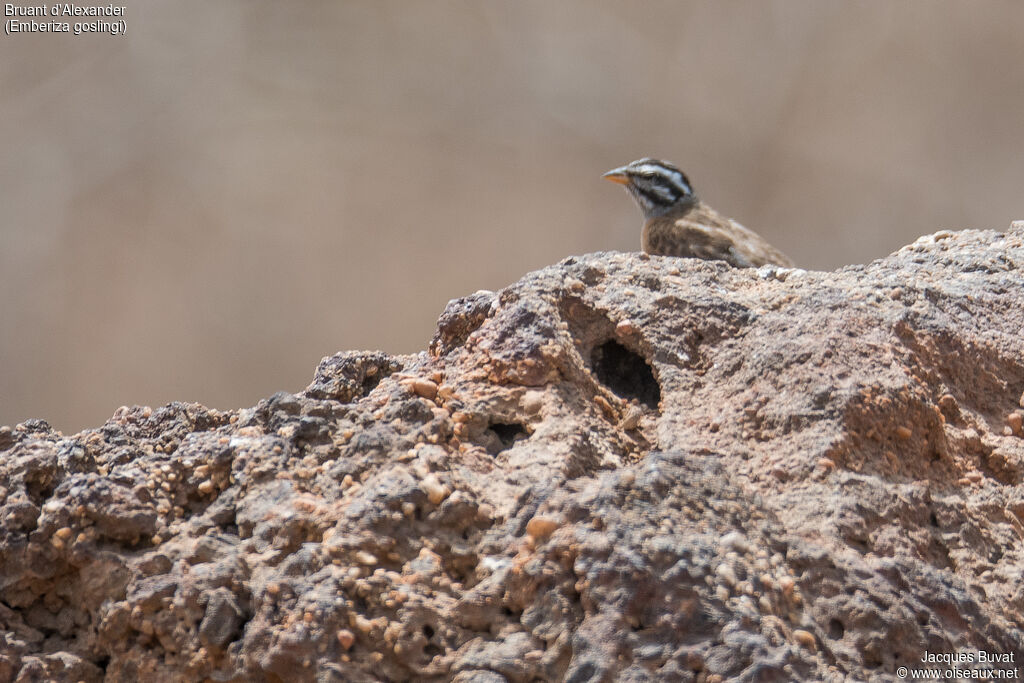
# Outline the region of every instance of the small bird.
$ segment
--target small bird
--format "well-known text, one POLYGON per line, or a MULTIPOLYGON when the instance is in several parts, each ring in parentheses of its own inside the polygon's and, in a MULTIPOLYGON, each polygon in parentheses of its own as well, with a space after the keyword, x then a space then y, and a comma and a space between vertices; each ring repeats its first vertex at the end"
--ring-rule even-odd
POLYGON ((725 261, 736 267, 755 267, 766 264, 793 267, 792 261, 758 235, 732 220, 723 216, 702 202, 695 194, 685 174, 671 163, 650 158, 643 158, 607 172, 602 176, 612 181, 624 185, 637 202, 644 214, 641 247, 649 254, 725 261))

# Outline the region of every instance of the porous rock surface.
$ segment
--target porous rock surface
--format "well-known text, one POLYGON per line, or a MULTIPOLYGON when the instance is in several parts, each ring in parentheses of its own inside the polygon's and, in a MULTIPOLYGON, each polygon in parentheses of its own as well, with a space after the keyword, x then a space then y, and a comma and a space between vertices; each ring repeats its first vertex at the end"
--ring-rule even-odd
POLYGON ((733 269, 721 263, 610 252, 566 259, 496 293, 480 292, 447 305, 428 353, 397 357, 377 352, 340 354, 323 360, 310 387, 298 394, 279 393, 251 408, 222 412, 194 404, 122 408, 104 426, 64 437, 39 420, 0 430, 0 681, 689 681, 890 680, 926 653, 987 652, 1024 656, 1024 408, 1024 224, 1008 232, 938 233, 868 265, 821 273, 779 268, 733 269))

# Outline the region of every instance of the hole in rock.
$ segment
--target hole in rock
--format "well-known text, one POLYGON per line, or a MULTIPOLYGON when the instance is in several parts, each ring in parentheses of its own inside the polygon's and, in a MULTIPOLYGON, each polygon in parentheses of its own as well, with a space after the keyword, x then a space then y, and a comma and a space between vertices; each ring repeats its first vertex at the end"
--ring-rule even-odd
POLYGON ((842 622, 838 619, 833 618, 829 623, 829 634, 831 638, 837 640, 843 638, 845 632, 845 628, 842 622))
POLYGON ((422 628, 422 632, 427 639, 433 638, 435 631, 429 624, 424 624, 422 628))
POLYGON ((594 348, 591 360, 593 370, 597 378, 617 395, 625 399, 636 399, 651 409, 657 409, 661 398, 660 389, 650 366, 644 358, 628 349, 614 340, 610 340, 594 348))
POLYGON ((495 433, 504 448, 508 448, 513 445, 517 437, 527 435, 526 430, 522 424, 516 423, 495 423, 490 425, 489 429, 495 433))
POLYGON ((372 373, 365 373, 360 383, 359 396, 366 396, 377 387, 380 383, 389 373, 381 372, 379 368, 373 366, 372 373))
POLYGON ((49 477, 39 476, 36 472, 37 476, 25 476, 26 492, 30 500, 37 505, 42 505, 49 499, 56 487, 55 482, 51 481, 49 477))

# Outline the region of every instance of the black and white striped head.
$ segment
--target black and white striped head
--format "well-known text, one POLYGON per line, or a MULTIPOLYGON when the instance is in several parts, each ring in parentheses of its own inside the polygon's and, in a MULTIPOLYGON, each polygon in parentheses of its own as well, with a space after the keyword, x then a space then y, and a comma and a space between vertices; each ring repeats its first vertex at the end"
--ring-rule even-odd
POLYGON ((684 173, 671 163, 650 158, 643 158, 605 173, 603 177, 625 186, 640 206, 646 219, 662 216, 678 211, 688 211, 697 200, 690 183, 684 173))

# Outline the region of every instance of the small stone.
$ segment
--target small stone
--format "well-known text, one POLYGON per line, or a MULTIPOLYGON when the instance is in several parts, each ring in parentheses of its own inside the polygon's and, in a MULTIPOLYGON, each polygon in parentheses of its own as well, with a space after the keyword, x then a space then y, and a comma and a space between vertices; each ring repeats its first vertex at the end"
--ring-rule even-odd
POLYGON ((540 540, 549 538, 561 525, 559 522, 549 517, 539 516, 534 516, 527 524, 526 530, 527 534, 535 539, 540 540))
POLYGON ((207 495, 214 491, 214 486, 212 482, 207 480, 200 483, 197 488, 199 492, 204 495, 207 495))
POLYGON ((1011 429, 1014 435, 1019 436, 1024 436, 1024 432, 1022 432, 1022 426, 1024 426, 1024 415, 1016 411, 1009 414, 1006 419, 1008 425, 1011 429))
POLYGON ((611 416, 615 414, 611 405, 603 396, 598 395, 594 397, 594 401, 599 407, 606 416, 611 416))
POLYGON ((616 326, 616 334, 620 337, 631 337, 637 333, 637 328, 631 319, 623 319, 616 326))
POLYGON ((0 427, 0 450, 6 450, 14 443, 15 439, 13 435, 13 432, 9 426, 0 427))
POLYGON ((451 489, 446 485, 441 483, 436 476, 431 474, 424 478, 420 483, 420 487, 426 494, 431 503, 438 505, 451 494, 451 489))
POLYGON ((438 390, 438 384, 428 379, 419 378, 415 378, 408 383, 408 388, 414 393, 429 400, 433 400, 437 396, 438 390))
POLYGON ((522 400, 522 405, 524 412, 531 415, 535 415, 541 412, 544 402, 544 396, 542 392, 534 390, 532 390, 525 393, 522 400))
POLYGON ((374 624, 372 621, 361 615, 355 614, 352 619, 354 627, 363 634, 368 634, 372 631, 374 624))
POLYGON ((635 404, 631 404, 625 409, 623 416, 618 425, 618 428, 625 431, 629 431, 637 428, 644 413, 643 409, 639 406, 635 404))
POLYGON ((354 559, 360 564, 368 566, 372 566, 377 564, 378 560, 376 556, 365 550, 359 550, 354 555, 354 559))
POLYGON ((724 562, 718 566, 716 572, 717 576, 723 580, 730 587, 735 586, 737 582, 737 577, 730 563, 724 562))
POLYGON ((747 553, 750 549, 749 543, 744 535, 738 531, 734 530, 722 536, 719 542, 720 547, 734 550, 740 553, 747 553))
POLYGON ((793 637, 796 642, 804 647, 813 651, 816 651, 817 647, 816 640, 813 634, 803 629, 795 629, 793 632, 793 637))
POLYGON ((905 441, 910 439, 913 433, 911 429, 904 425, 902 425, 896 428, 896 435, 899 440, 905 441))

